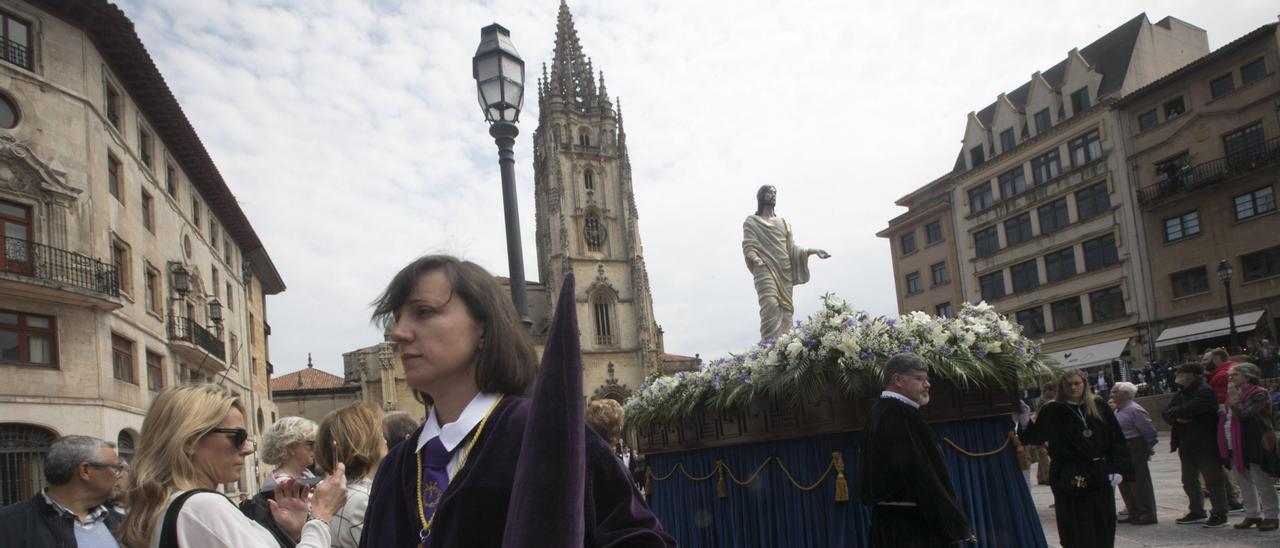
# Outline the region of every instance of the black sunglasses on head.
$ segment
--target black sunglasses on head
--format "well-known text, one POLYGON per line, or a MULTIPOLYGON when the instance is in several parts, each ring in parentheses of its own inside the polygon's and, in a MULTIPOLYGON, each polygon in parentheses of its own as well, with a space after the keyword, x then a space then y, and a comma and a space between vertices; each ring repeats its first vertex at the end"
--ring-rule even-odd
POLYGON ((236 448, 241 448, 248 439, 249 435, 247 430, 243 428, 214 428, 209 431, 211 433, 217 433, 228 434, 232 442, 236 448))

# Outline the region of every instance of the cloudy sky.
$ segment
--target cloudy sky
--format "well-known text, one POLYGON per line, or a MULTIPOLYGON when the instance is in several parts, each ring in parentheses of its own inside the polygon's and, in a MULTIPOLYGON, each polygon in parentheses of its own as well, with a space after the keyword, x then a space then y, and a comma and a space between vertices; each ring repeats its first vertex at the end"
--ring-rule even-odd
MULTIPOLYGON (((815 311, 820 294, 832 290, 872 313, 896 312, 888 244, 873 235, 901 211, 892 200, 946 172, 958 152, 966 115, 1129 19, 1145 11, 1153 23, 1169 14, 1206 29, 1212 49, 1278 17, 1272 0, 1235 0, 1227 10, 1219 2, 1082 0, 1073 2, 965 1, 576 0, 570 3, 584 49, 623 104, 640 224, 658 322, 665 328, 667 352, 713 357, 738 350, 759 338, 755 293, 740 253, 741 219, 754 209, 754 189, 767 182, 779 188, 778 213, 794 223, 798 244, 830 250, 834 257, 813 266, 813 280, 795 291, 799 317, 815 311)), ((550 60, 559 0, 421 0, 325 1, 119 0, 265 244, 289 289, 267 301, 276 375, 299 369, 313 352, 317 367, 341 375, 341 354, 381 341, 381 333, 369 324, 369 303, 398 269, 419 254, 442 251, 472 258, 498 274, 507 274, 496 151, 476 102, 470 64, 482 26, 496 21, 505 25, 530 68, 550 60)), ((536 91, 530 83, 516 155, 526 271, 536 277, 530 137, 537 121, 536 91)))

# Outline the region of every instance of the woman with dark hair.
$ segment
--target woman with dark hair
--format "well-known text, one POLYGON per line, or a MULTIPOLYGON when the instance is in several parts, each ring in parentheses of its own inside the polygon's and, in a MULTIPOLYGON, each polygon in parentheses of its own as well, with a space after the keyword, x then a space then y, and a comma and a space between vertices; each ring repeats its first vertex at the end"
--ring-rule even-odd
MULTIPOLYGON (((407 383, 429 406, 428 416, 420 429, 390 452, 380 466, 371 489, 360 546, 368 547, 421 545, 434 547, 501 546, 507 523, 508 509, 530 406, 525 396, 537 370, 532 345, 508 298, 491 275, 476 264, 448 256, 434 255, 419 258, 401 270, 374 304, 374 319, 387 325, 391 340, 398 343, 407 383)), ((586 430, 586 484, 583 546, 670 546, 675 544, 662 530, 609 447, 598 435, 586 430)))
POLYGON ((1056 399, 1044 405, 1034 421, 1025 426, 1020 437, 1023 443, 1039 444, 1046 443, 1051 457, 1050 482, 1055 504, 1054 508, 1061 543, 1064 548, 1086 547, 1096 548, 1113 546, 1117 519, 1113 488, 1120 483, 1123 475, 1131 475, 1131 464, 1124 436, 1111 408, 1093 393, 1084 374, 1077 370, 1066 372, 1058 382, 1056 399))

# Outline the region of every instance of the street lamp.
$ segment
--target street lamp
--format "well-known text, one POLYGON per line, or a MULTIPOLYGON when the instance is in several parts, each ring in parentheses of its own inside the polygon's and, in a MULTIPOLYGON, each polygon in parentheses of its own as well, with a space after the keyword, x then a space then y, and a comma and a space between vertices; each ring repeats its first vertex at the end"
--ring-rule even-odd
POLYGON ((208 301, 208 319, 216 326, 221 326, 223 318, 222 315, 222 306, 216 297, 208 301))
POLYGON ((1235 352, 1238 347, 1237 343, 1238 339, 1230 287, 1230 282, 1233 276, 1233 269, 1229 262, 1225 259, 1221 259, 1217 269, 1218 277, 1223 283, 1226 295, 1230 334, 1229 352, 1235 352))
POLYGON ((515 186, 513 145, 519 130, 516 125, 523 101, 525 65, 510 40, 510 31, 495 23, 481 29, 481 41, 473 59, 473 75, 477 83, 479 103, 490 126, 489 132, 498 146, 505 222, 512 302, 522 323, 528 328, 532 323, 528 317, 526 291, 515 186))

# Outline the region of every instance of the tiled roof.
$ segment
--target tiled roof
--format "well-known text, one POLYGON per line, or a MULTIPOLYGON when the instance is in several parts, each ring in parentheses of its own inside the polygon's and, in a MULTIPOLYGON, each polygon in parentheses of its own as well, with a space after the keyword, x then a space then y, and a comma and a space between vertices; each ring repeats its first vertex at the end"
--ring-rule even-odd
POLYGON ((345 385, 344 378, 310 367, 271 379, 270 387, 273 392, 278 391, 307 390, 340 388, 345 385))

